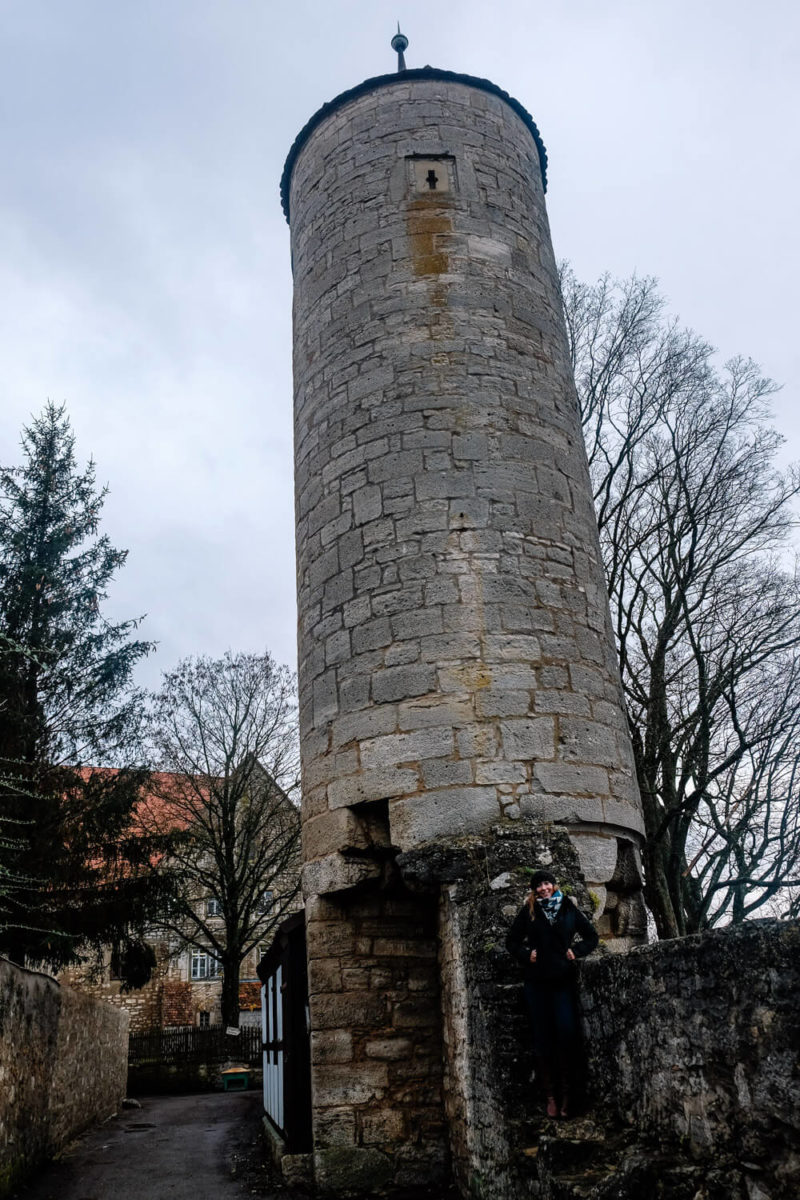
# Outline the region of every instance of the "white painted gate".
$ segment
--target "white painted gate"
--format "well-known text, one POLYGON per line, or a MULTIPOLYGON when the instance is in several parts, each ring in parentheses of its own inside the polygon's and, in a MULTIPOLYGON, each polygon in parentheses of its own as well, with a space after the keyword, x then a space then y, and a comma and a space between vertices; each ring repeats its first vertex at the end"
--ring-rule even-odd
POLYGON ((267 979, 261 989, 262 1009, 263 1073, 264 1109, 278 1130, 284 1130, 284 1066, 282 981, 283 967, 281 963, 267 979))

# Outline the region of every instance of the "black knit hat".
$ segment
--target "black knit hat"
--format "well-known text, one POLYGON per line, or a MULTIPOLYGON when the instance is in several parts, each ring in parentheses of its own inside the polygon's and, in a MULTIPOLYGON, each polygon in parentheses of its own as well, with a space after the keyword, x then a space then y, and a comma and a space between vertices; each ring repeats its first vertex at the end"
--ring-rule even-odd
POLYGON ((553 873, 545 869, 534 871, 530 879, 530 887, 533 892, 542 882, 550 882, 555 888, 557 885, 557 881, 553 873))

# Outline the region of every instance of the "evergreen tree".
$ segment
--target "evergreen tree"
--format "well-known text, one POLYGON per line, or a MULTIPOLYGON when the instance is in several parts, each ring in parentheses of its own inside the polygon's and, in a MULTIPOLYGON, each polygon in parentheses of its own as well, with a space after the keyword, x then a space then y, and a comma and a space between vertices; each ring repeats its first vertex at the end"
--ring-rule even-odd
POLYGON ((134 636, 137 620, 109 623, 100 612, 110 582, 127 557, 96 530, 107 489, 97 489, 94 463, 77 468, 72 431, 63 408, 50 404, 22 435, 23 466, 0 469, 0 952, 17 961, 59 967, 81 960, 88 949, 114 940, 138 964, 136 931, 161 904, 162 885, 154 884, 153 865, 162 848, 137 829, 136 804, 148 774, 134 763, 141 698, 130 682, 134 666, 152 647, 134 636))

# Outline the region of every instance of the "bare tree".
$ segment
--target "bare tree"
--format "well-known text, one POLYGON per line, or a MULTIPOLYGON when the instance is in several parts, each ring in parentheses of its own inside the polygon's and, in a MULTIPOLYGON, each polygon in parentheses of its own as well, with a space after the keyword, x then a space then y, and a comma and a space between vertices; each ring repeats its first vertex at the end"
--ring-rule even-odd
POLYGON ((228 654, 218 661, 202 657, 185 660, 164 676, 162 690, 152 701, 149 724, 150 740, 160 772, 153 777, 151 795, 142 812, 144 826, 176 835, 174 850, 161 866, 175 880, 177 899, 164 926, 188 944, 208 952, 222 969, 222 1023, 237 1027, 239 1018, 239 978, 241 962, 295 906, 298 890, 299 815, 291 799, 299 783, 294 679, 287 669, 276 665, 270 655, 228 654))
POLYGON ((636 278, 619 285, 604 279, 592 287, 579 284, 567 267, 562 274, 562 287, 629 720, 646 825, 645 888, 660 936, 677 936, 726 918, 742 919, 779 892, 799 885, 797 695, 797 657, 800 644, 800 592, 796 575, 785 568, 786 544, 794 519, 790 506, 800 487, 796 473, 780 474, 773 464, 782 439, 769 424, 768 400, 775 388, 750 361, 735 360, 716 371, 711 346, 666 320, 654 281, 636 278))

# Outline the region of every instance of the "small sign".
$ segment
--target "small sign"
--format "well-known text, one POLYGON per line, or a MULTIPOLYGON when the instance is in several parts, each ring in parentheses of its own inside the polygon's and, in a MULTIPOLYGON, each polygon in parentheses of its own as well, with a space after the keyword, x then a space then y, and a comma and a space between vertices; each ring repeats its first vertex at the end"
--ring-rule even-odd
POLYGON ((227 1036, 240 1036, 240 1029, 237 1027, 233 1027, 227 1026, 225 1032, 227 1036))

